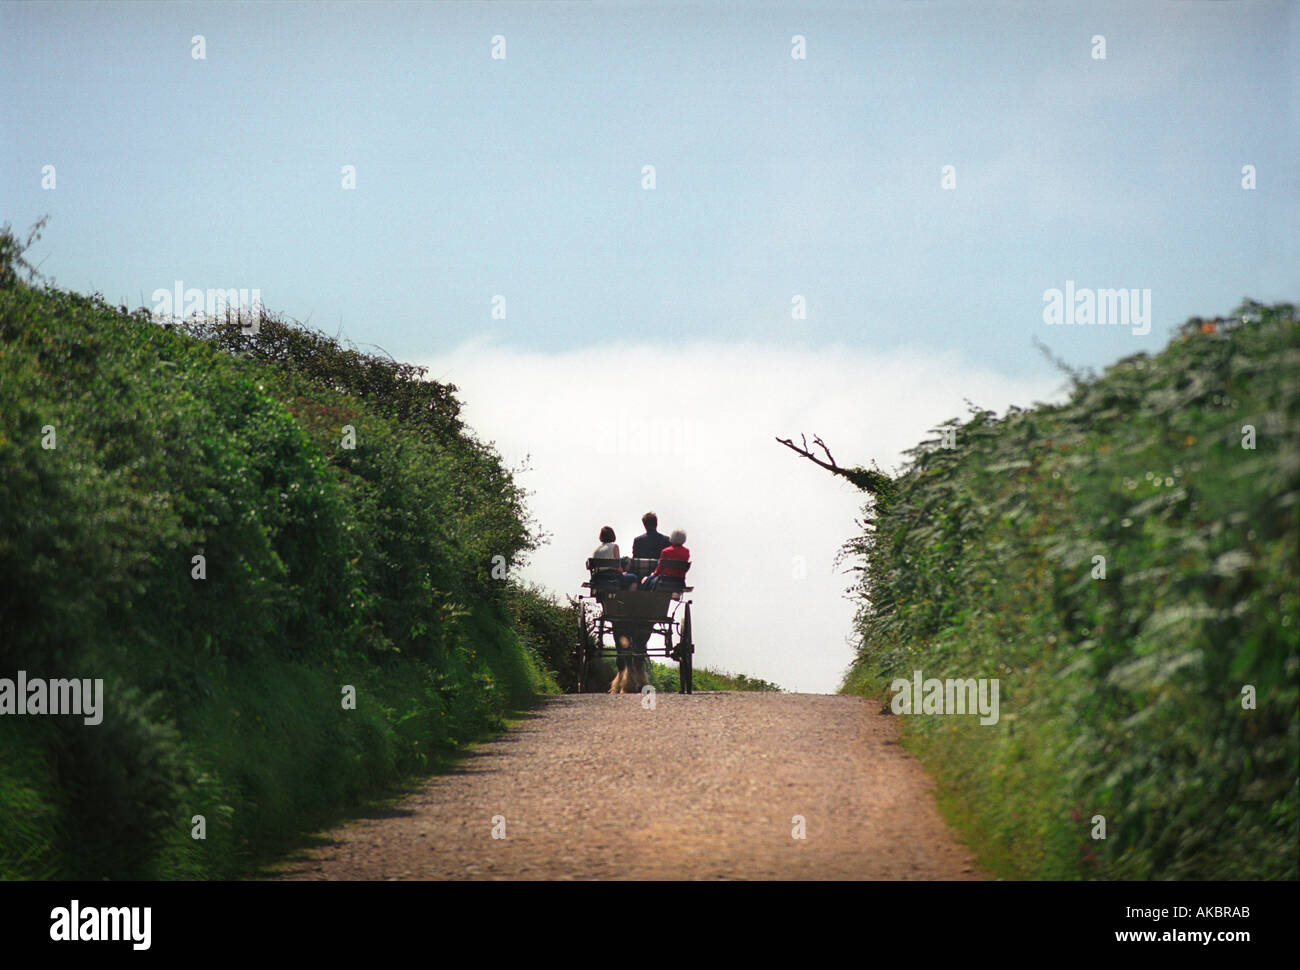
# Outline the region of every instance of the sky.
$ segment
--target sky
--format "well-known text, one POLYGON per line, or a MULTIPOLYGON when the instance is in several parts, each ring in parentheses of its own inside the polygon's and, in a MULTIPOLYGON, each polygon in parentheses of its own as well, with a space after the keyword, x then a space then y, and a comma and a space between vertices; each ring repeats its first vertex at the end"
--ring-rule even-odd
POLYGON ((0 3, 0 217, 21 233, 48 214, 47 230, 28 256, 58 285, 156 309, 158 290, 243 288, 286 317, 429 367, 431 376, 458 385, 470 425, 515 465, 550 538, 523 577, 568 595, 605 524, 628 546, 648 508, 691 536, 698 661, 808 691, 834 691, 852 655, 850 578, 835 551, 857 531, 862 495, 779 446, 773 437, 820 433, 843 463, 900 468, 905 450, 972 403, 996 410, 1059 398, 1064 382, 1035 343, 1075 366, 1098 369, 1133 352, 1156 352, 1185 318, 1229 313, 1242 298, 1295 301, 1298 288, 1300 3, 567 3, 87 3, 0 3), (1121 288, 1137 296, 1114 325, 1051 325, 1043 314, 1055 289, 1076 309, 1121 288))

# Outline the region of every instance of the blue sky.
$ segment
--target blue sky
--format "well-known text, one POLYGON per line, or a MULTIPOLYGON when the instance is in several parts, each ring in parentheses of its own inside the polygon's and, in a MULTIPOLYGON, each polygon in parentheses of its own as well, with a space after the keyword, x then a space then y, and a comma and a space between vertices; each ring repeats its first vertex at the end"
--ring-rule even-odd
MULTIPOLYGON (((978 387, 985 405, 1028 404, 1060 380, 1032 343, 1038 338, 1071 363, 1097 367, 1138 350, 1157 351, 1184 318, 1229 312, 1242 297, 1295 300, 1300 273, 1297 119, 1300 6, 1294 3, 1015 4, 902 2, 850 4, 376 3, 3 3, 0 16, 0 216, 20 230, 51 216, 33 257, 60 285, 140 306, 171 286, 257 289, 271 310, 432 368, 464 389, 468 413, 511 460, 554 450, 528 482, 560 519, 573 476, 611 467, 646 483, 665 473, 651 448, 567 450, 566 437, 591 435, 590 413, 579 400, 530 424, 560 374, 623 394, 668 378, 728 389, 726 398, 697 400, 693 414, 742 428, 760 408, 768 425, 743 438, 746 455, 801 429, 844 443, 845 460, 891 462, 978 387), (1047 327, 1042 293, 1070 280, 1080 287, 1150 289, 1152 327, 1047 327), (862 387, 843 414, 816 406, 831 367, 862 387), (798 392, 781 411, 765 406, 774 386, 798 392), (1255 166, 1257 189, 1242 189, 1242 165, 1255 166), (356 189, 341 188, 342 166, 356 166, 356 189), (942 166, 955 166, 956 188, 941 187, 942 166), (206 60, 191 57, 193 35, 204 36, 206 60), (505 296, 506 319, 491 318, 494 296, 505 296), (791 57, 793 36, 805 37, 806 59, 791 57), (45 165, 55 166, 56 189, 41 188, 45 165), (807 301, 806 320, 791 317, 794 297, 807 301), (505 37, 505 59, 491 58, 494 36, 505 37), (655 166, 655 188, 643 189, 643 165, 655 166), (1094 35, 1105 37, 1106 59, 1094 59, 1094 35)), ((752 516, 811 479, 789 454, 772 454, 744 471, 770 480, 771 494, 748 483, 752 516)), ((556 533, 553 564, 538 575, 559 590, 573 586, 560 564, 589 553, 597 527, 577 538, 556 533)), ((673 495, 704 539, 724 510, 675 488, 669 475, 647 491, 673 495)), ((849 489, 816 528, 840 541, 850 536, 857 497, 849 489)), ((728 577, 777 540, 730 532, 728 577)), ((809 607, 845 632, 849 606, 838 599, 809 607)), ((735 498, 736 482, 723 473, 698 485, 735 498)))
POLYGON ((138 304, 179 278, 194 286, 258 288, 271 308, 409 358, 442 351, 488 331, 507 344, 559 351, 652 331, 666 342, 702 337, 872 348, 943 344, 1012 374, 1046 367, 1030 341, 1052 337, 1070 359, 1097 365, 1133 350, 1128 331, 1044 332, 1042 290, 1065 285, 1151 288, 1156 339, 1187 316, 1229 311, 1243 294, 1269 300, 1293 296, 1297 275, 1296 71, 1297 6, 1291 3, 1035 4, 913 3, 789 5, 536 3, 3 4, 2 210, 18 228, 52 215, 39 255, 59 282, 138 304), (1241 165, 1257 166, 1259 188, 1241 189, 1241 165), (41 166, 56 165, 57 190, 41 191, 41 166), (357 189, 340 188, 342 165, 356 165, 357 189), (940 189, 940 169, 955 165, 957 189, 940 189), (1106 61, 1091 58, 1091 36, 1106 36, 1106 61), (791 320, 793 295, 806 297, 808 319, 791 320), (791 58, 793 35, 807 37, 807 60, 791 58), (506 296, 506 321, 491 319, 491 298, 506 296), (205 37, 207 60, 191 58, 192 35, 205 37), (491 37, 506 37, 506 59, 491 59, 491 37), (656 189, 641 189, 644 164, 656 166, 656 189))

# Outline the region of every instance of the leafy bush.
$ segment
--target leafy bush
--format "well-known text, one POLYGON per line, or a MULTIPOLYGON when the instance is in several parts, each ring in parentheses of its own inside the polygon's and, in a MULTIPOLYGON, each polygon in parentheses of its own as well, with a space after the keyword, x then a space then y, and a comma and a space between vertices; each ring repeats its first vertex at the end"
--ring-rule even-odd
POLYGON ((59 813, 54 801, 58 793, 46 758, 48 726, 27 718, 0 717, 0 824, 4 833, 0 840, 0 880, 23 878, 52 879, 59 873, 59 813))
POLYGON ((61 856, 76 863, 69 875, 75 878, 144 878, 150 874, 153 857, 165 841, 168 830, 185 824, 184 801, 193 782, 178 733, 168 721, 154 712, 158 697, 146 698, 137 689, 106 687, 102 724, 90 728, 77 719, 61 718, 52 748, 56 765, 54 779, 64 818, 76 822, 65 830, 67 841, 61 847, 61 856))
POLYGON ((227 877, 411 772, 434 767, 539 693, 556 690, 542 655, 556 646, 520 616, 545 616, 547 607, 513 610, 529 596, 492 577, 493 556, 513 566, 540 540, 509 471, 460 422, 453 388, 423 380, 419 369, 367 355, 267 316, 253 339, 213 320, 168 327, 89 297, 21 281, 23 246, 3 231, 0 244, 0 618, 0 676, 104 678, 107 700, 103 725, 0 726, 0 781, 0 875, 41 878, 227 877), (192 815, 205 816, 207 840, 189 838, 192 815), (344 688, 356 689, 356 709, 342 707, 344 688), (343 425, 355 430, 355 449, 343 446, 343 425))
POLYGON ((511 586, 508 599, 515 625, 539 663, 563 691, 574 691, 577 685, 577 667, 576 644, 579 619, 576 601, 571 598, 563 604, 551 594, 534 585, 524 586, 516 584, 511 586))
MULTIPOLYGON (((692 672, 692 689, 697 692, 704 691, 780 692, 781 688, 776 684, 757 678, 750 678, 743 674, 736 674, 704 668, 695 668, 692 672)), ((680 689, 679 668, 651 661, 651 683, 661 692, 673 693, 680 689)))
POLYGON ((987 728, 960 717, 909 717, 910 741, 939 774, 944 802, 1000 872, 1019 877, 1235 879, 1296 878, 1300 592, 1295 542, 1300 532, 1300 407, 1295 378, 1300 360, 1300 326, 1293 306, 1246 303, 1231 318, 1189 321, 1161 354, 1120 360, 1100 378, 1078 377, 1068 403, 950 422, 958 447, 923 442, 887 494, 865 509, 864 533, 847 547, 863 561, 858 655, 843 689, 879 695, 895 677, 1000 677, 1002 719, 987 728), (1106 840, 1089 837, 1095 814, 1109 820, 1106 840), (1243 709, 1243 691, 1257 691, 1257 707, 1243 709), (1255 429, 1254 449, 1242 447, 1247 425, 1255 429))

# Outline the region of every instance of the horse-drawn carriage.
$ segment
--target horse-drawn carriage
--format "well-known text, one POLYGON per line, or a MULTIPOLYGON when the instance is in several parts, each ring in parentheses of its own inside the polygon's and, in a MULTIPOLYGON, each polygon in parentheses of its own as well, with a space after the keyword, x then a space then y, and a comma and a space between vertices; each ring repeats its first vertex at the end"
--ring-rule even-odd
MULTIPOLYGON (((679 664, 679 693, 692 693, 692 657, 694 650, 691 632, 691 605, 687 596, 693 588, 685 585, 684 578, 676 585, 661 581, 656 589, 625 588, 623 562, 629 563, 627 571, 642 579, 651 574, 659 563, 654 559, 605 560, 592 558, 586 563, 591 579, 581 585, 589 591, 580 597, 578 652, 578 692, 589 688, 594 660, 601 657, 616 658, 621 669, 625 663, 639 663, 654 655, 676 660, 679 664), (652 636, 662 637, 662 644, 650 645, 652 636), (613 643, 606 643, 606 634, 613 643)), ((690 562, 674 562, 672 566, 684 575, 690 566, 690 562)))

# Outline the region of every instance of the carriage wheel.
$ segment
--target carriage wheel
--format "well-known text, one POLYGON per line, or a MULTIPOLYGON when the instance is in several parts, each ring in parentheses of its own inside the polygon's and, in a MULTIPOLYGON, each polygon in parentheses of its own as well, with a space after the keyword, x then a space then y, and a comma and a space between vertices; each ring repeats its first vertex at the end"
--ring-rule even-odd
POLYGON ((577 693, 582 694, 585 688, 587 660, 586 651, 586 646, 588 634, 586 607, 584 603, 580 603, 578 620, 577 667, 577 693))
POLYGON ((681 628, 681 635, 679 640, 678 649, 680 656, 680 692, 688 694, 693 693, 693 662, 692 657, 694 650, 691 628, 690 604, 687 602, 681 628))

